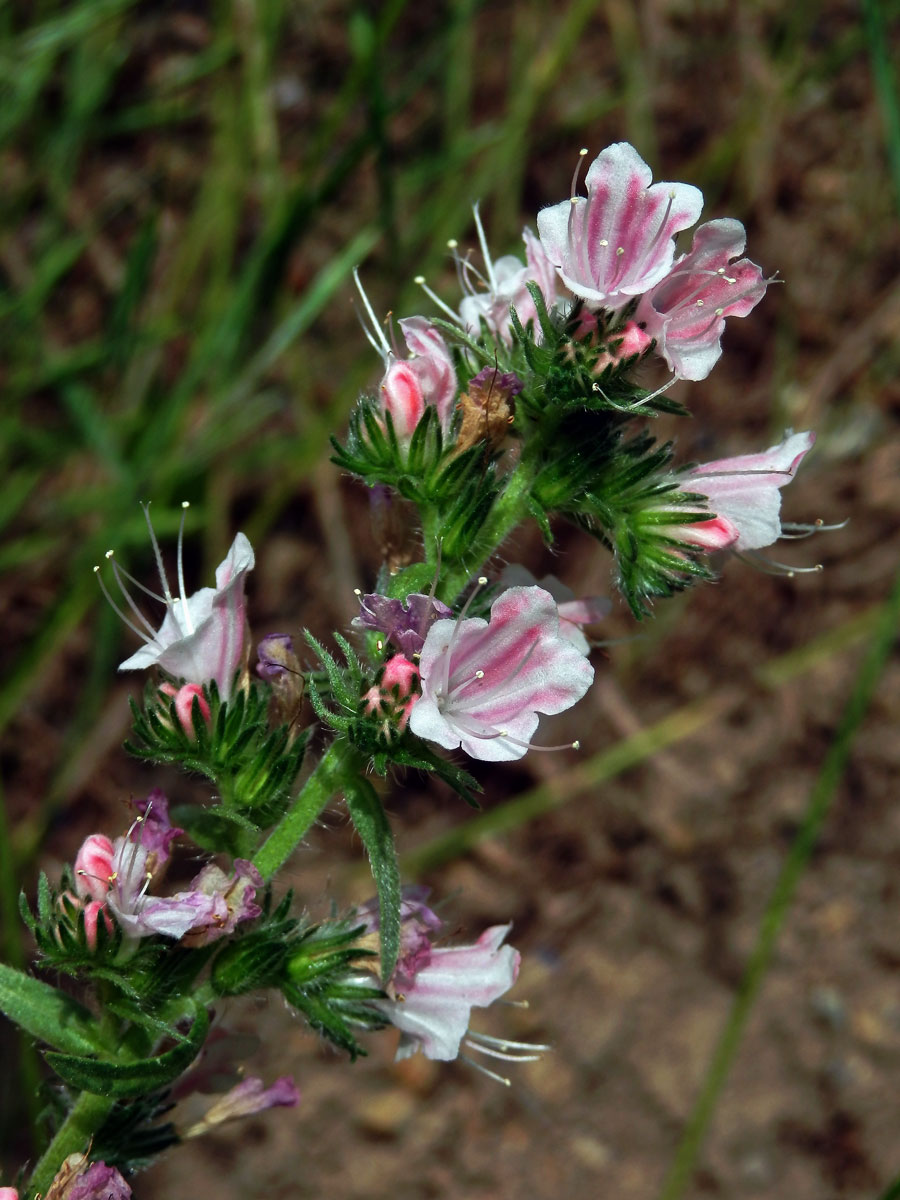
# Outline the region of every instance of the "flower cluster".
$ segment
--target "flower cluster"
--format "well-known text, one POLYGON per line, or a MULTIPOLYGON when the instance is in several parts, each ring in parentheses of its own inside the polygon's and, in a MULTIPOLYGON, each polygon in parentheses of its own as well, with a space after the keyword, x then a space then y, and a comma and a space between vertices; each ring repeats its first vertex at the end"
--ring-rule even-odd
POLYGON ((369 340, 381 359, 381 378, 353 409, 345 443, 334 442, 334 461, 369 487, 383 563, 348 630, 335 631, 331 647, 312 634, 270 633, 258 640, 253 674, 245 588, 256 558, 247 537, 238 532, 210 586, 187 592, 180 521, 175 591, 145 507, 160 584, 153 592, 107 555, 121 602, 102 590, 142 644, 119 668, 151 671, 126 747, 142 761, 177 768, 205 782, 199 803, 180 796, 174 825, 165 793, 152 789, 125 834, 88 836, 58 886, 41 878, 35 914, 23 900, 22 912, 47 967, 75 979, 70 992, 3 967, 0 1002, 45 1051, 61 1082, 60 1120, 29 1187, 57 1200, 126 1200, 130 1173, 167 1146, 237 1117, 298 1104, 299 1092, 288 1075, 268 1087, 254 1074, 206 1089, 223 1035, 214 1020, 219 1002, 247 993, 277 991, 314 1030, 356 1059, 364 1036, 390 1025, 400 1031, 398 1054, 449 1061, 475 1050, 501 1061, 526 1061, 547 1048, 472 1032, 472 1011, 501 999, 517 981, 521 961, 503 918, 465 945, 447 944, 443 922, 420 889, 404 888, 383 789, 409 771, 433 773, 473 805, 480 785, 465 766, 518 761, 531 749, 578 750, 578 740, 550 747, 537 738, 541 718, 561 715, 585 697, 594 679, 591 636, 614 602, 603 596, 576 596, 559 581, 498 564, 508 535, 532 521, 550 546, 561 520, 575 525, 609 553, 615 587, 638 619, 650 615, 654 603, 712 575, 713 551, 755 556, 782 536, 781 493, 815 443, 812 432, 789 432, 771 449, 698 464, 677 463, 673 444, 656 444, 647 418, 686 411, 665 392, 673 381, 705 379, 720 356, 727 317, 748 315, 767 290, 763 271, 743 255, 745 236, 739 221, 718 218, 696 227, 690 248, 680 254, 675 239, 698 222, 704 198, 687 183, 656 182, 633 146, 617 142, 590 163, 581 196, 576 170, 569 199, 543 209, 523 235, 524 255, 491 256, 477 204, 474 215, 482 266, 452 246, 461 295, 450 305, 421 281, 441 315, 410 315, 383 327, 357 279, 369 340), (363 907, 317 921, 280 886, 278 873, 328 806, 341 802, 369 859, 378 896, 363 907), (160 1119, 194 1089, 225 1091, 198 1122, 160 1119), (164 882, 180 839, 190 840, 194 878, 178 891, 164 882), (638 379, 657 359, 674 377, 652 391, 638 379), (62 1108, 90 1096, 94 1123, 66 1120, 62 1108), (134 589, 165 607, 161 622, 146 617, 134 589), (308 743, 320 757, 302 775, 308 743), (72 1129, 84 1142, 72 1156, 72 1129))

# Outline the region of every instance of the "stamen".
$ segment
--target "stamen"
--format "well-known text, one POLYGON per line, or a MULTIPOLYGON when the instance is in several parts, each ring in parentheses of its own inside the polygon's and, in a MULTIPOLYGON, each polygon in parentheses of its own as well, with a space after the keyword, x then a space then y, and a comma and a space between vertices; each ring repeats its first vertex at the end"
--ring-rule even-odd
POLYGON ((570 199, 575 199, 580 174, 584 160, 588 153, 588 148, 580 148, 578 160, 572 178, 570 193, 570 199))
POLYGON ((180 597, 188 634, 193 634, 195 630, 190 614, 185 587, 183 565, 183 538, 186 514, 187 509, 191 506, 186 500, 182 505, 182 514, 179 529, 177 545, 177 571, 180 597))
POLYGON ((734 551, 736 557, 766 574, 791 579, 800 574, 810 574, 819 573, 824 570, 824 566, 820 563, 810 567, 796 566, 781 563, 761 555, 754 551, 734 551))
POLYGON ((133 631, 144 642, 148 641, 146 634, 136 625, 126 615, 112 597, 102 577, 100 565, 95 565, 93 569, 104 597, 125 625, 133 631))
MULTIPOLYGON (((545 1044, 518 1042, 503 1038, 499 1038, 480 1032, 468 1030, 467 1037, 479 1043, 485 1043, 505 1050, 516 1049, 527 1051, 552 1051, 552 1046, 545 1044)), ((509 1000, 503 1002, 511 1006, 526 1008, 530 1007, 527 1000, 509 1000)))
POLYGON ((464 1054, 459 1054, 460 1060, 465 1062, 472 1067, 493 1080, 507 1087, 511 1087, 511 1080, 492 1071, 480 1063, 464 1054))
POLYGON ((391 354, 391 349, 389 345, 368 298, 361 284, 358 269, 354 268, 353 275, 355 283, 366 313, 371 324, 371 329, 367 327, 365 322, 360 318, 364 334, 369 342, 384 360, 386 365, 391 354))
POLYGON ((463 324, 458 314, 448 305, 444 301, 427 283, 424 276, 419 275, 414 278, 414 282, 418 285, 439 309, 452 321, 457 325, 461 327, 463 324))
POLYGON ((156 561, 165 602, 171 610, 173 606, 173 598, 169 586, 165 570, 160 547, 151 523, 149 513, 150 503, 141 505, 144 513, 156 561))
POLYGON ((479 212, 479 205, 477 201, 473 207, 473 213, 477 235, 484 263, 487 270, 491 293, 497 293, 497 284, 492 262, 479 212))
MULTIPOLYGON (((115 551, 110 550, 105 554, 106 559, 112 563, 113 574, 121 593, 134 614, 147 631, 146 633, 140 633, 141 639, 148 643, 156 643, 156 632, 140 610, 123 584, 119 567, 113 556, 115 551)), ((142 589, 155 598, 160 599, 148 589, 142 589)), ((128 578, 128 573, 122 570, 121 574, 123 574, 128 578)))

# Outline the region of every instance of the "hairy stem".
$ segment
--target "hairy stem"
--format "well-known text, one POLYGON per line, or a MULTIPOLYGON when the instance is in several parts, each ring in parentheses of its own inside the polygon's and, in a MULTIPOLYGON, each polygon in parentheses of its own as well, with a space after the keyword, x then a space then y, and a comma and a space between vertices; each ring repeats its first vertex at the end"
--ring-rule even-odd
POLYGON ((528 500, 536 473, 536 468, 533 455, 527 459, 523 458, 509 475, 506 485, 474 541, 469 554, 469 565, 458 565, 449 569, 444 573, 437 590, 438 596, 450 605, 474 575, 472 570, 479 570, 496 551, 504 540, 528 515, 528 500))
POLYGON ((92 1138, 103 1124, 114 1104, 112 1099, 86 1092, 82 1092, 49 1146, 36 1165, 30 1181, 28 1195, 46 1194, 55 1176, 65 1160, 71 1153, 86 1152, 92 1138))
POLYGON ((255 855, 253 862, 265 880, 269 880, 293 852, 332 797, 343 789, 346 780, 357 775, 363 767, 362 755, 345 741, 337 740, 328 749, 292 804, 255 855))

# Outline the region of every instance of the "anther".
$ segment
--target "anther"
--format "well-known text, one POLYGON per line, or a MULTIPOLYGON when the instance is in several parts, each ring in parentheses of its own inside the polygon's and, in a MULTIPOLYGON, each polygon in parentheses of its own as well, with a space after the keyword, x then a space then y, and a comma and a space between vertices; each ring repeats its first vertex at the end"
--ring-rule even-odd
POLYGON ((447 242, 447 247, 452 250, 458 249, 458 240, 454 238, 450 238, 447 242))
POLYGON ((625 252, 625 248, 621 246, 618 246, 616 252, 617 256, 622 256, 625 252))
POLYGON ((607 247, 609 244, 607 239, 604 238, 599 240, 599 245, 603 247, 607 247))
POLYGON ((479 680, 484 678, 485 672, 482 670, 477 670, 474 677, 479 680))
POLYGON ((376 648, 378 652, 382 651, 384 647, 384 643, 382 639, 378 639, 376 642, 376 648))
POLYGON ((424 275, 418 275, 414 277, 414 282, 419 286, 424 285, 426 281, 424 275))

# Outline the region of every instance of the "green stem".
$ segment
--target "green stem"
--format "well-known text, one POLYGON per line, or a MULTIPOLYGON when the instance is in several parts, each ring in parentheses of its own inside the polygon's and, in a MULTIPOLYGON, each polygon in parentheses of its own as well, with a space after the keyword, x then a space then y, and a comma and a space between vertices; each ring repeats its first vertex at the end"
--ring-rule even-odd
MULTIPOLYGON (((536 472, 536 455, 532 454, 527 458, 523 457, 508 478, 506 485, 473 543, 468 556, 469 563, 483 564, 491 557, 514 528, 523 521, 528 514, 527 501, 533 485, 536 472)), ((446 571, 437 590, 440 597, 447 603, 452 603, 473 576, 471 566, 459 565, 446 571)))
POLYGON ((692 1112, 661 1194, 661 1200, 680 1200, 691 1177, 706 1133, 739 1046, 747 1019, 763 982, 798 883, 808 863, 836 791, 845 770, 854 739, 863 720, 891 651, 900 618, 900 578, 898 574, 830 747, 810 796, 804 820, 781 871, 761 922, 756 942, 725 1027, 718 1041, 699 1096, 692 1112))
POLYGON ((28 1195, 45 1195, 59 1169, 70 1153, 86 1152, 92 1138, 104 1123, 115 1102, 111 1099, 87 1092, 82 1092, 49 1146, 35 1167, 28 1188, 28 1195))
POLYGON ((342 789, 346 780, 360 771, 363 765, 363 757, 348 743, 337 739, 328 749, 288 810, 255 855, 253 862, 265 880, 269 880, 290 856, 331 798, 342 789))

